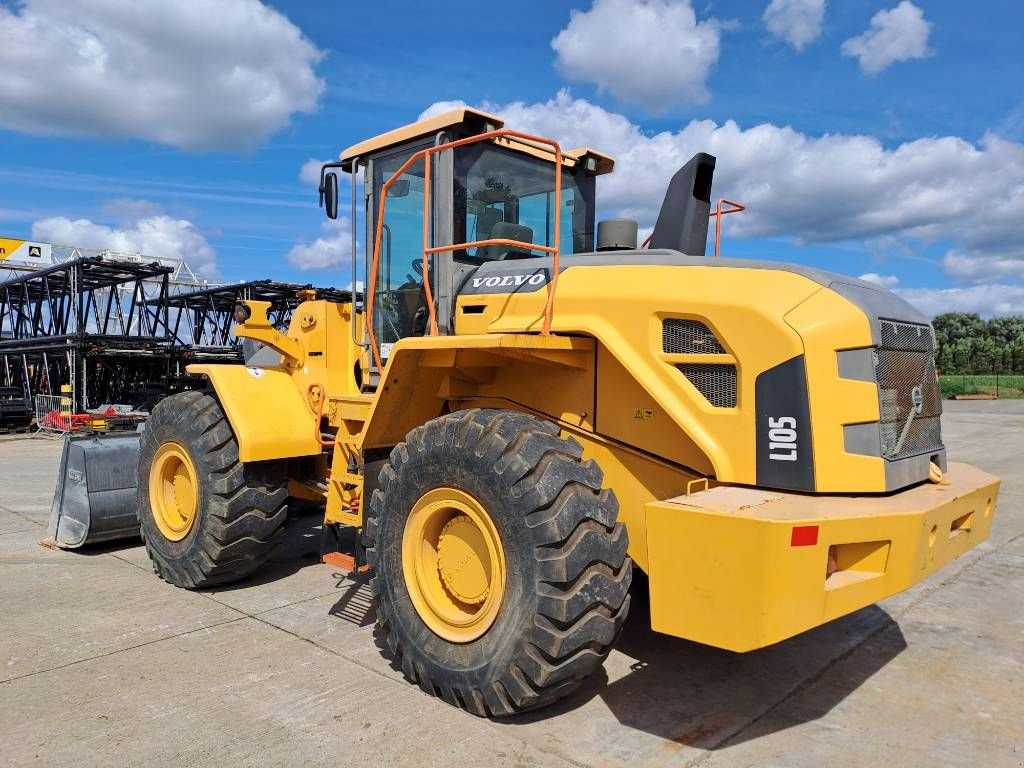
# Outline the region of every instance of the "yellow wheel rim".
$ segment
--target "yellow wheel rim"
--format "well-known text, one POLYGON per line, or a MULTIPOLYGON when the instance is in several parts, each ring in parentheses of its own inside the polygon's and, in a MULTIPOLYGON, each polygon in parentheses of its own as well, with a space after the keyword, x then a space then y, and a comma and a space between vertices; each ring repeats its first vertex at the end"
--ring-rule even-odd
POLYGON ((403 575, 413 604, 421 618, 434 633, 450 642, 464 643, 477 639, 489 629, 498 615, 505 592, 506 574, 505 556, 500 537, 491 517, 477 500, 463 491, 445 487, 429 491, 416 502, 406 523, 402 544, 403 575))
POLYGON ((168 540, 179 541, 186 537, 194 525, 198 508, 198 482, 194 464, 186 450, 179 443, 169 442, 161 445, 154 456, 149 475, 149 499, 155 522, 162 535, 168 540))

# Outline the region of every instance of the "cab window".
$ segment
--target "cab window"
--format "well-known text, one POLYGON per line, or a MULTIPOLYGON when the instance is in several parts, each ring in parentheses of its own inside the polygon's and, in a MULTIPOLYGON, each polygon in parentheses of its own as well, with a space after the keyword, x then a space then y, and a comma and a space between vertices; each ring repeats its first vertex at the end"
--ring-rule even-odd
MULTIPOLYGON (((492 143, 479 143, 457 148, 454 153, 454 241, 470 243, 490 239, 505 239, 549 247, 558 244, 561 253, 578 253, 593 250, 593 177, 575 174, 568 167, 562 171, 561 224, 558 239, 554 230, 555 206, 553 163, 492 143)), ((474 263, 541 256, 544 251, 509 245, 483 245, 456 251, 456 258, 474 263)))

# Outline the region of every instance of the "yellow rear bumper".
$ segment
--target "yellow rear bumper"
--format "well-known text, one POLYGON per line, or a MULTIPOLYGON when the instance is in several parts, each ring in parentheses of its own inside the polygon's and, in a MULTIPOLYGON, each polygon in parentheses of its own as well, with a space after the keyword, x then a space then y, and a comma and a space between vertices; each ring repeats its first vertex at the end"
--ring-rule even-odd
POLYGON ((951 464, 942 484, 924 484, 889 496, 815 496, 724 486, 646 505, 652 629, 661 632, 736 651, 746 651, 770 645, 907 589, 989 537, 999 486, 998 478, 965 464, 951 464))

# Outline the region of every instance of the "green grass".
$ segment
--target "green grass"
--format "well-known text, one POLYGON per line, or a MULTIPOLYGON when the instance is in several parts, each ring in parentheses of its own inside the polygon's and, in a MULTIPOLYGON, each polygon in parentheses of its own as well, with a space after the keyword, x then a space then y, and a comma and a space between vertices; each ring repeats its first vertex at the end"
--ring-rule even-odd
POLYGON ((950 398, 958 394, 989 394, 996 395, 1000 398, 1024 398, 1024 375, 998 374, 976 374, 974 375, 946 375, 940 376, 940 385, 943 398, 950 398))

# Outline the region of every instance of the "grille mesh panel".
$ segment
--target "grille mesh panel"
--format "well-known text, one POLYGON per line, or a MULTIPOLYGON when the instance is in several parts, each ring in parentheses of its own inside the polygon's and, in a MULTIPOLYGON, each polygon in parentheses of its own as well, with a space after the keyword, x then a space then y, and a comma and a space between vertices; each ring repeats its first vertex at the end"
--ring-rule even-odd
POLYGON ((934 337, 930 326, 881 320, 881 345, 875 352, 875 366, 880 398, 882 455, 891 461, 942 449, 940 418, 942 407, 934 360, 934 337), (898 441, 905 428, 907 433, 901 446, 898 441))
POLYGON ((677 369, 687 378, 709 403, 716 407, 735 407, 737 402, 737 371, 735 365, 725 364, 677 364, 677 369))
POLYGON ((699 321, 674 318, 664 320, 663 327, 663 352, 670 354, 726 354, 725 350, 709 328, 699 321))
POLYGON ((934 335, 931 326, 881 319, 880 321, 881 348, 900 350, 909 350, 921 352, 934 352, 935 348, 934 335))

